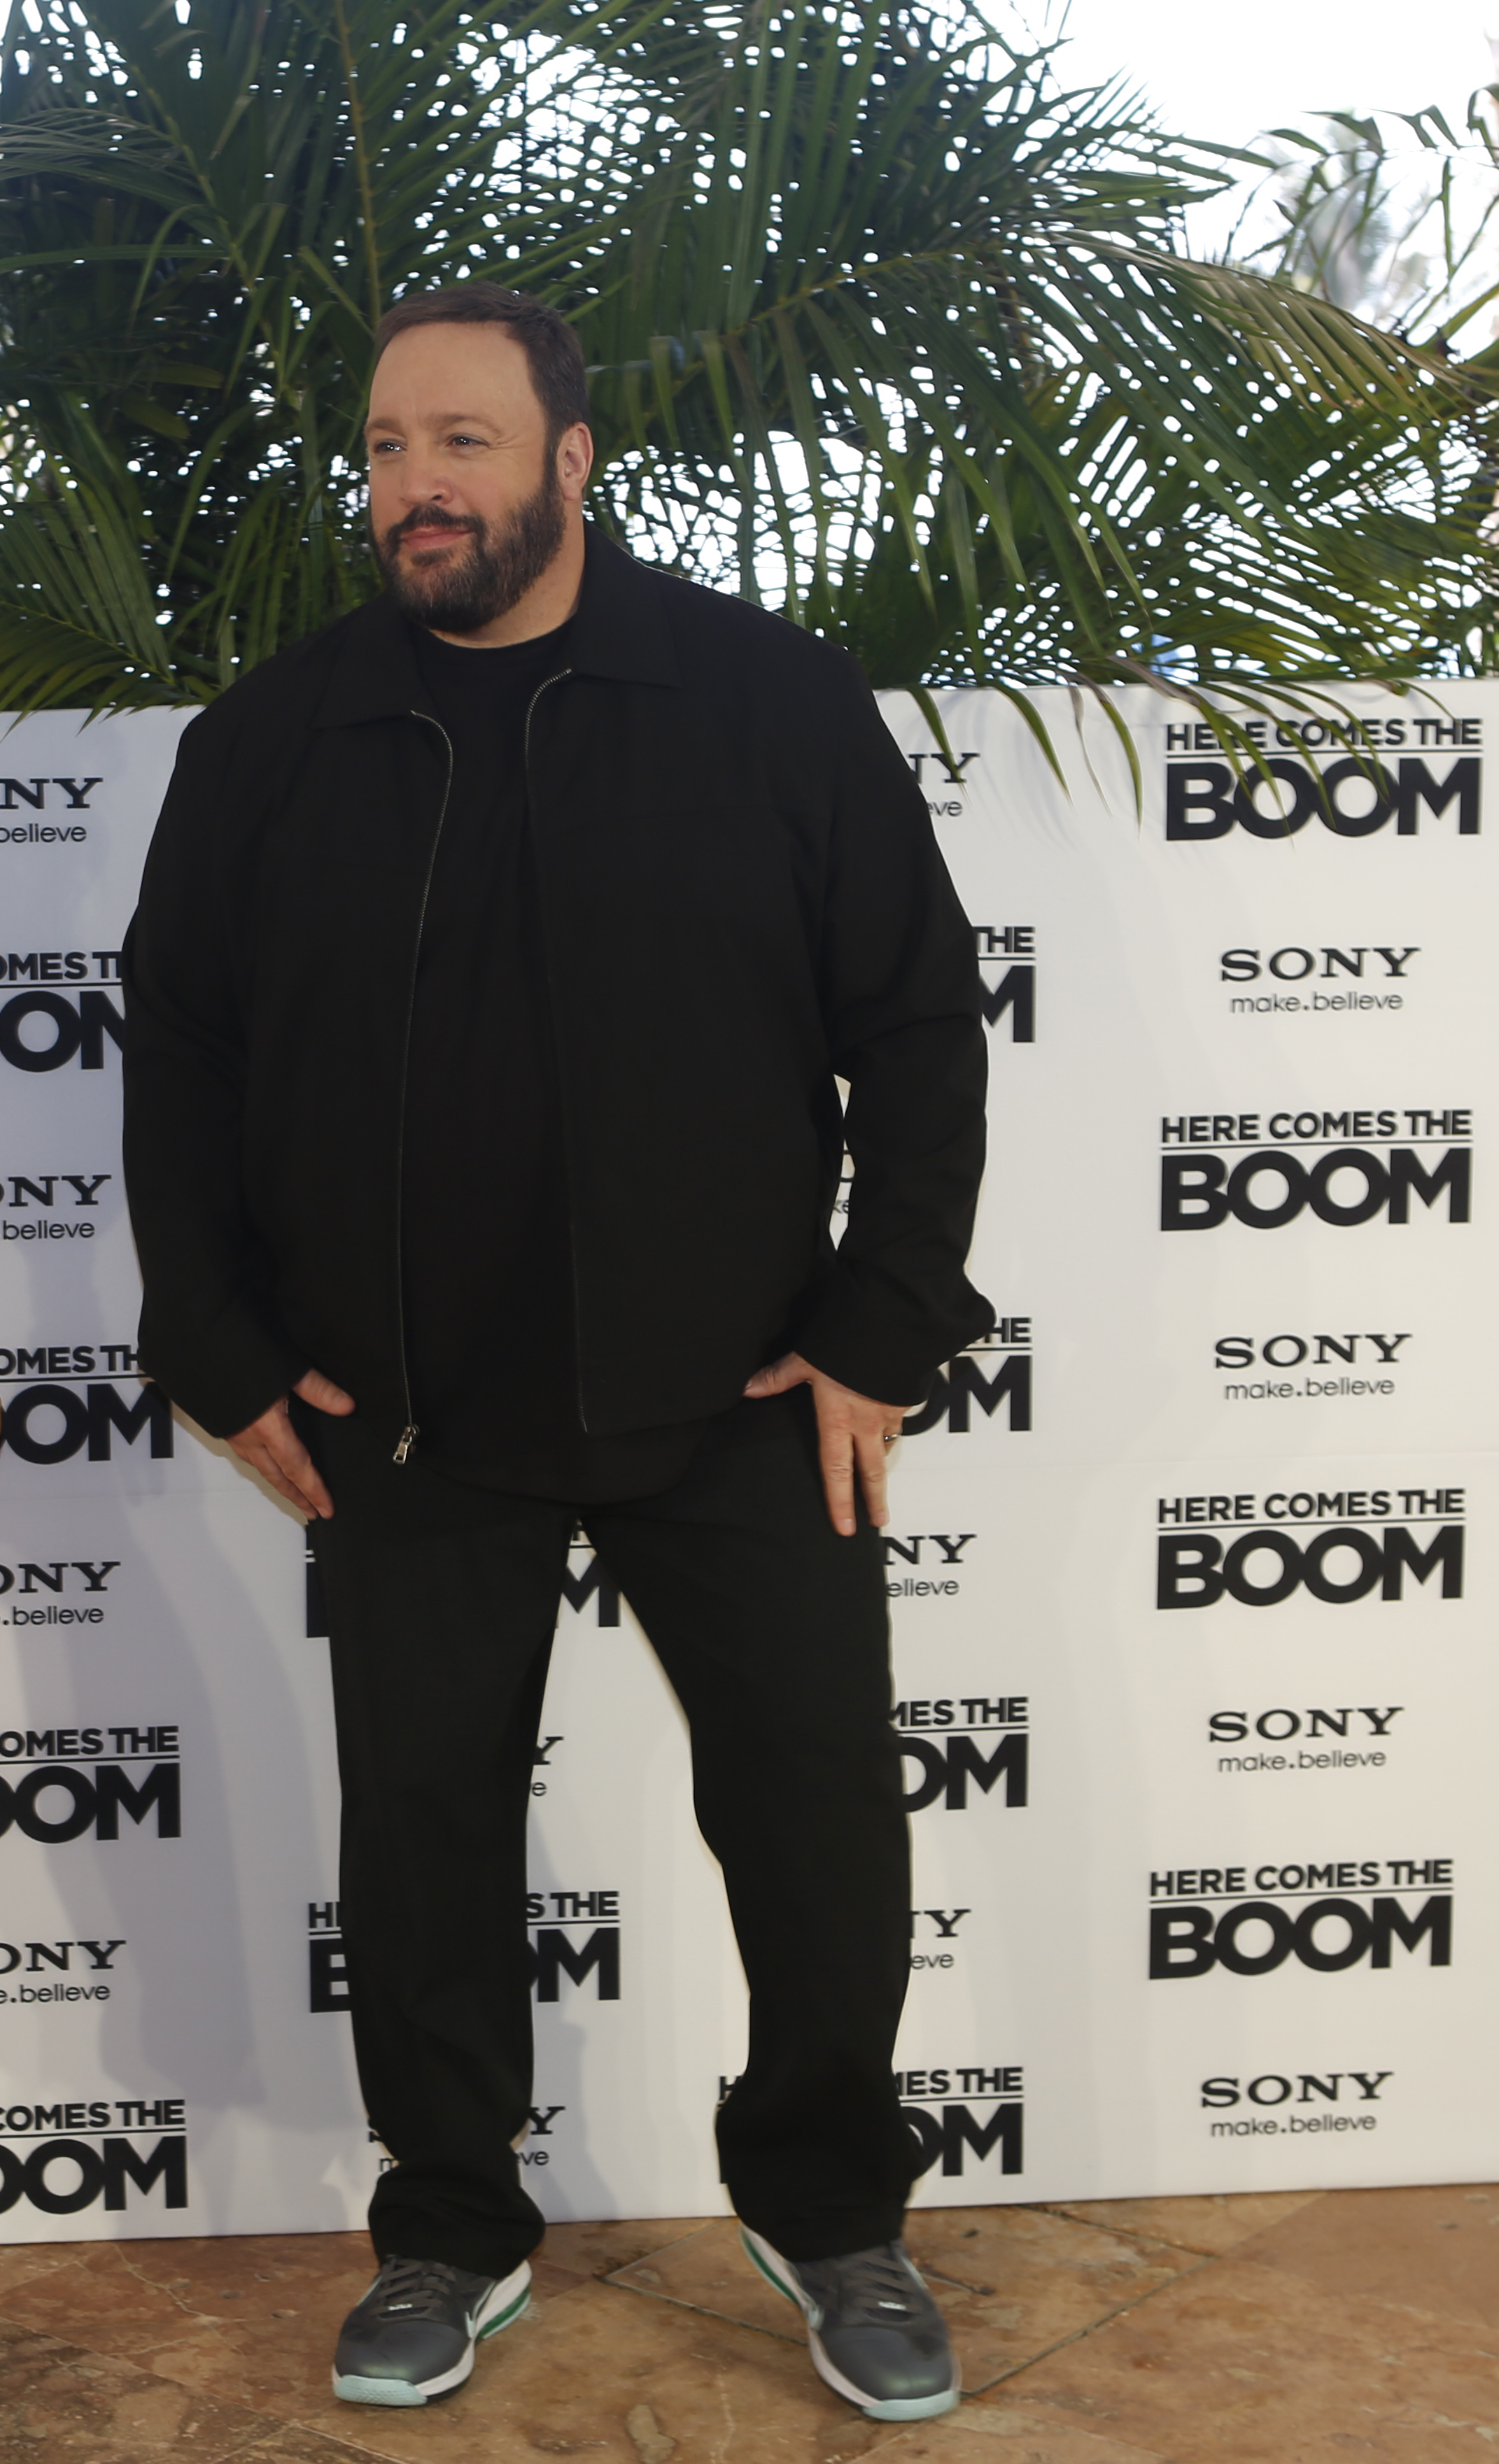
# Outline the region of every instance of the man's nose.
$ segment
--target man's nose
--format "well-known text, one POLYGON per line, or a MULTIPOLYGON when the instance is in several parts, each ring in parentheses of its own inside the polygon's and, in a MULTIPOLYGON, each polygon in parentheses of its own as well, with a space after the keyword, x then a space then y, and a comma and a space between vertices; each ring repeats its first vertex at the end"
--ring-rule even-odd
POLYGON ((430 503, 447 507, 451 503, 452 493, 451 484, 439 467, 419 449, 409 449, 402 458, 400 495, 402 502, 410 508, 430 503))

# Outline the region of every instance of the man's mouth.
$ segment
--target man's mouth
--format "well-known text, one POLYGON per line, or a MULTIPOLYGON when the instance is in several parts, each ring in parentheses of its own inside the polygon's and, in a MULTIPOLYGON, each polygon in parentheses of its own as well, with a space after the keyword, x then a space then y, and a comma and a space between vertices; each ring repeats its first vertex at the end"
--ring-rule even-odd
POLYGON ((422 527, 400 534, 396 546, 417 552, 428 551, 468 539, 472 535, 466 526, 434 525, 422 527))

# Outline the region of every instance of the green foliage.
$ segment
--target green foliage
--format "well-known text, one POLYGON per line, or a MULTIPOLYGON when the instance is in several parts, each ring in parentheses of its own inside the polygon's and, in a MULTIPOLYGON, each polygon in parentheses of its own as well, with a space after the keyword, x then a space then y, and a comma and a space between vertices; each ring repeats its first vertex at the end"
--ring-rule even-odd
POLYGON ((1488 403, 1444 365, 1282 279, 1189 262, 1175 240, 1184 202, 1224 182, 1239 158, 1164 139, 1108 92, 1066 90, 1055 50, 1018 55, 953 9, 666 0, 545 0, 499 20, 452 0, 13 0, 0 81, 0 357, 11 413, 0 520, 0 707, 209 698, 240 669, 350 606, 376 586, 364 534, 359 437, 375 317, 402 290, 483 272, 551 297, 576 320, 593 374, 599 517, 643 554, 771 602, 858 651, 878 683, 1110 681, 1153 672, 1179 684, 1447 669, 1484 661, 1492 620, 1488 403))
POLYGON ((607 57, 609 1, 585 13, 550 0, 490 33, 453 0, 405 11, 361 0, 250 7, 241 0, 101 0, 86 13, 60 0, 11 11, 0 96, 0 346, 14 426, 8 463, 12 510, 0 537, 0 701, 33 702, 58 622, 72 628, 57 691, 122 703, 211 695, 233 672, 354 605, 374 586, 359 512, 362 418, 373 324, 387 300, 410 281, 519 265, 537 282, 558 262, 572 273, 597 244, 594 208, 560 210, 556 166, 530 202, 495 172, 516 145, 530 51, 582 29, 592 45, 553 60, 560 104, 571 71, 596 77, 607 57), (81 568, 76 551, 87 532, 98 551, 81 568))
POLYGON ((1276 129, 1264 143, 1276 161, 1269 179, 1246 198, 1240 227, 1268 201, 1274 213, 1271 231, 1247 259, 1374 321, 1438 344, 1447 342, 1499 294, 1492 276, 1493 226, 1499 214, 1499 139, 1493 123, 1499 86, 1474 93, 1462 132, 1456 133, 1435 105, 1412 113, 1328 114, 1318 134, 1293 128, 1276 129))

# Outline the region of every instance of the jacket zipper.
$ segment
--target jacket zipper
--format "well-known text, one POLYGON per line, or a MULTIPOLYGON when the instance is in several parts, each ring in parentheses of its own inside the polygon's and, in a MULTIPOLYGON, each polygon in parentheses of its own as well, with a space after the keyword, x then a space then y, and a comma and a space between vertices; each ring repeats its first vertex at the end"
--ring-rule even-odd
POLYGON ((447 765, 444 786, 422 891, 407 1009, 402 1061, 399 1123, 396 1155, 397 1189, 396 1249, 398 1346, 406 1421, 392 1456, 396 1465, 405 1466, 413 1449, 420 1430, 414 1422, 407 1350, 403 1251, 405 1128, 410 1045, 421 941, 438 847, 451 792, 453 763, 452 741, 439 722, 429 714, 412 709, 409 715, 434 727, 444 744, 447 765))
MULTIPOLYGON (((587 1432, 581 1366, 581 1300, 573 1210, 568 1202, 568 1243, 570 1282, 574 1310, 576 1397, 581 1425, 587 1432)), ((532 715, 544 691, 572 674, 570 666, 542 680, 534 693, 527 709, 523 736, 523 765, 526 785, 528 825, 533 830, 533 858, 535 854, 534 827, 535 810, 529 764, 532 715)), ((543 938, 543 955, 552 1000, 554 1038, 557 1008, 550 958, 543 938)), ((557 1056, 558 1085, 561 1092, 561 1064, 557 1056)))

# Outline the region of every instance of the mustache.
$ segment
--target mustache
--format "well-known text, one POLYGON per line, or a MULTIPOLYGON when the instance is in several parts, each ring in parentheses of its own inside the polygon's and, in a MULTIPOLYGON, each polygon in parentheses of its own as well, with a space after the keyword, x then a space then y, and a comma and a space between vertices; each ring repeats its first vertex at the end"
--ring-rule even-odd
POLYGON ((384 534, 386 553, 393 553, 403 539, 415 530, 446 529, 478 536, 485 526, 477 517, 456 517, 438 505, 416 508, 384 534))

